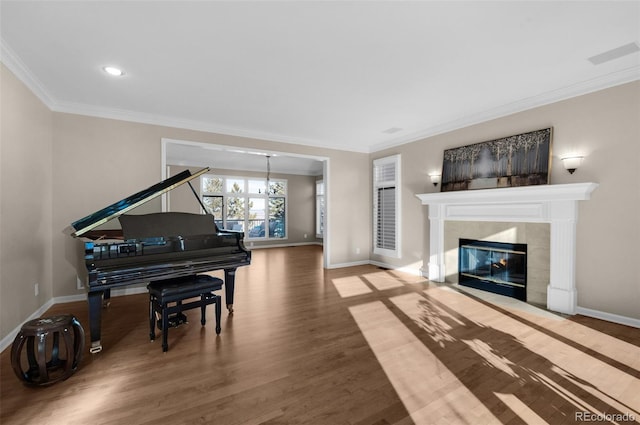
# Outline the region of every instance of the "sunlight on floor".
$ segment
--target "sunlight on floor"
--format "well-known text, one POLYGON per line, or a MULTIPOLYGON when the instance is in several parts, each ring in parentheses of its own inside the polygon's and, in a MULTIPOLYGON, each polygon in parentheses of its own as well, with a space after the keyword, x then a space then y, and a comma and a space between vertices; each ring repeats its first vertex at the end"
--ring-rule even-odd
POLYGON ((90 423, 95 422, 96 415, 99 415, 113 405, 113 403, 119 399, 121 390, 127 387, 127 379, 123 377, 109 377, 106 373, 101 378, 101 386, 88 389, 80 389, 75 393, 73 397, 68 397, 56 403, 55 409, 50 412, 51 418, 65 418, 65 423, 90 423))
POLYGON ((460 424, 474 424, 483 422, 479 419, 494 417, 471 392, 458 389, 453 400, 449 403, 444 402, 454 394, 444 390, 451 383, 456 381, 455 375, 448 370, 383 303, 378 301, 350 307, 351 313, 400 398, 416 424, 425 423, 426 419, 433 423, 442 423, 430 413, 427 418, 421 410, 428 407, 429 413, 433 411, 431 403, 443 403, 438 408, 443 418, 457 418, 460 424))
MULTIPOLYGON (((531 313, 537 308, 529 305, 522 310, 471 298, 448 287, 432 287, 419 293, 411 293, 389 297, 393 310, 381 300, 348 307, 350 312, 414 423, 505 423, 511 420, 542 424, 572 419, 581 412, 598 415, 630 415, 633 421, 640 419, 639 347, 541 310, 540 316, 531 313), (415 327, 403 323, 408 318, 415 327)), ((379 291, 402 286, 402 282, 392 283, 392 276, 386 273, 372 273, 335 280, 334 284, 343 297, 368 293, 372 291, 360 278, 379 291)))
POLYGON ((378 291, 382 291, 402 287, 407 283, 425 282, 424 278, 419 277, 415 277, 411 282, 407 282, 399 277, 395 273, 385 270, 380 272, 366 273, 361 275, 344 277, 340 278, 335 278, 331 280, 334 286, 342 298, 346 298, 366 294, 372 293, 374 289, 378 291))
POLYGON ((369 282, 372 285, 379 291, 401 287, 405 285, 393 276, 385 271, 370 273, 362 275, 362 278, 369 282))
POLYGON ((498 398, 507 406, 528 424, 533 424, 542 425, 549 423, 543 419, 532 410, 519 399, 512 394, 507 394, 495 393, 496 397, 498 398))
POLYGON ((360 277, 356 276, 351 276, 347 277, 339 278, 332 279, 332 282, 338 292, 342 298, 352 297, 354 296, 361 295, 373 292, 373 290, 366 285, 360 277))

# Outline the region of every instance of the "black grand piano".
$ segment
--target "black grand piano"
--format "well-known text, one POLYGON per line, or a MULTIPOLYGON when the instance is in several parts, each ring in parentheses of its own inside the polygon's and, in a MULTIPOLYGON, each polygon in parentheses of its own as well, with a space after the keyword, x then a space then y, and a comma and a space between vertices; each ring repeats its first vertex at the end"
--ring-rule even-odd
POLYGON ((193 174, 187 170, 128 197, 71 224, 75 231, 71 236, 80 238, 84 244, 84 259, 88 275, 87 284, 91 344, 90 353, 96 353, 102 350, 101 339, 101 314, 103 306, 109 301, 111 289, 139 283, 176 278, 216 270, 224 270, 226 303, 229 312, 233 312, 236 267, 250 265, 251 253, 243 245, 243 232, 218 229, 212 215, 171 212, 136 215, 125 213, 185 183, 189 185, 205 213, 205 208, 191 185, 190 181, 209 171, 207 167, 193 174), (99 230, 95 228, 117 217, 123 229, 99 230))

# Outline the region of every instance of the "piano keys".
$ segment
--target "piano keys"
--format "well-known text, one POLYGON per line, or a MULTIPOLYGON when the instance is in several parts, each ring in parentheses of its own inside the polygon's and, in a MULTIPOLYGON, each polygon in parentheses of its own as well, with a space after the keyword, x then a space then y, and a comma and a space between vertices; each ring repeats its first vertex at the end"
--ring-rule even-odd
MULTIPOLYGON (((228 310, 232 314, 235 284, 235 274, 238 267, 250 265, 252 253, 245 248, 243 232, 218 229, 212 215, 171 212, 137 215, 125 214, 134 208, 183 184, 187 183, 210 170, 206 168, 193 174, 187 170, 76 221, 71 225, 76 231, 71 235, 80 239, 84 245, 84 260, 88 276, 87 281, 91 345, 90 352, 96 353, 102 350, 101 335, 101 320, 103 304, 110 298, 110 290, 124 286, 186 276, 217 270, 224 270, 225 280, 225 298, 228 310), (99 226, 115 218, 119 219, 122 230, 94 230, 99 226)), ((204 208, 196 194, 199 204, 204 208)))

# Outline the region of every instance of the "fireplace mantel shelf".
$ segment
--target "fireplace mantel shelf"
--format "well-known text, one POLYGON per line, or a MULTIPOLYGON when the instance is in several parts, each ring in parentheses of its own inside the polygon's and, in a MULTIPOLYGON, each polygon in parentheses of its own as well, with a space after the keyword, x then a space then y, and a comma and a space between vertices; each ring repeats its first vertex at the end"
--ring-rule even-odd
POLYGON ((423 204, 442 204, 501 203, 553 201, 588 200, 592 192, 597 188, 598 183, 583 183, 527 186, 506 188, 470 190, 416 194, 423 204))
POLYGON ((429 205, 430 239, 430 249, 428 271, 428 279, 443 283, 445 279, 444 248, 444 222, 448 220, 463 221, 523 222, 550 223, 550 280, 547 290, 547 309, 569 314, 575 313, 577 295, 575 281, 576 229, 578 201, 589 200, 593 191, 598 187, 598 183, 576 183, 574 184, 543 185, 506 188, 457 191, 421 194, 416 195, 424 205, 429 205))

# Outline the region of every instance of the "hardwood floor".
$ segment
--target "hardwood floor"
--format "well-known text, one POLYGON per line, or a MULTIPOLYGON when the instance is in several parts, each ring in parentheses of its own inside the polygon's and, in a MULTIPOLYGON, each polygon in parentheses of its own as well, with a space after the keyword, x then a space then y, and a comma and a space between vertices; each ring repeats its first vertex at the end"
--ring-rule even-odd
MULTIPOLYGON (((169 331, 169 351, 163 354, 160 340, 148 341, 147 294, 116 297, 103 315, 103 351, 95 356, 88 353, 89 341, 79 370, 67 380, 47 387, 24 387, 11 371, 8 348, 0 357, 0 424, 220 424, 224 425, 293 424, 570 424, 600 418, 596 423, 640 423, 640 330, 578 316, 568 319, 493 304, 414 276, 370 266, 323 270, 320 246, 254 250, 252 265, 238 270, 234 316, 223 314, 222 333, 216 337, 211 305, 208 325, 200 327, 198 310, 187 311, 191 323, 169 331)), ((88 333, 86 302, 54 305, 46 315, 68 313, 76 315, 88 333)))

